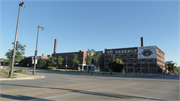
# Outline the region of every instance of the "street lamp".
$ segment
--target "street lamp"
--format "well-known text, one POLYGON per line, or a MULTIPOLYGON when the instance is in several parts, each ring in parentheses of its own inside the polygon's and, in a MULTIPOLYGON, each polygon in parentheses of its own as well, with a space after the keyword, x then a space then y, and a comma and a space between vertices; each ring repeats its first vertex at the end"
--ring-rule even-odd
POLYGON ((20 12, 21 7, 24 8, 25 7, 24 2, 21 3, 20 1, 19 8, 18 17, 17 21, 16 32, 15 36, 14 45, 12 56, 11 66, 11 70, 9 74, 9 77, 11 77, 13 73, 14 61, 15 54, 16 48, 16 43, 18 31, 19 22, 20 12))
POLYGON ((110 50, 111 62, 111 76, 112 74, 112 60, 113 52, 114 51, 110 50))
POLYGON ((34 68, 33 75, 35 75, 36 62, 37 51, 38 41, 39 29, 40 28, 42 28, 42 31, 44 31, 44 27, 40 27, 38 24, 38 27, 37 36, 36 47, 34 59, 34 68))

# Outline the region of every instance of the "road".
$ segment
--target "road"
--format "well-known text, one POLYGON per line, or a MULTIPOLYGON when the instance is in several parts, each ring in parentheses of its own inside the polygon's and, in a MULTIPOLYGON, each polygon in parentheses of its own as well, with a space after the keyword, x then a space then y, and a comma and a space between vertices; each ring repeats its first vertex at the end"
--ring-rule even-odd
MULTIPOLYGON (((65 71, 61 72, 55 71, 51 71, 38 69, 36 72, 38 74, 46 77, 41 79, 25 80, 15 80, 1 81, 1 101, 23 100, 32 101, 61 101, 107 101, 167 101, 178 101, 180 92, 179 91, 179 75, 165 75, 167 76, 157 75, 125 76, 107 75, 91 74, 76 72, 71 72, 65 71)), ((33 68, 19 67, 14 68, 24 68, 28 73, 32 73, 33 68)))

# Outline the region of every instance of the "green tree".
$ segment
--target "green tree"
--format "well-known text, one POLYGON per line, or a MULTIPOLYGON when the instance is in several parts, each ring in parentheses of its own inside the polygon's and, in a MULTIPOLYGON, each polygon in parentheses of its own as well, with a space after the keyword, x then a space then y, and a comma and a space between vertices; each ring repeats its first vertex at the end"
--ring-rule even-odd
POLYGON ((101 55, 101 53, 94 53, 92 57, 93 63, 97 66, 99 66, 99 64, 97 64, 99 59, 101 55))
POLYGON ((44 67, 46 64, 46 60, 45 60, 41 58, 39 58, 37 62, 37 67, 44 67))
MULTIPOLYGON (((95 52, 95 50, 93 49, 89 50, 91 49, 88 49, 88 52, 85 59, 86 63, 86 64, 90 65, 92 61, 93 57, 92 56, 95 52)), ((87 65, 88 71, 89 74, 89 69, 87 65)))
POLYGON ((74 67, 75 64, 79 64, 79 60, 77 60, 78 58, 78 54, 73 54, 73 58, 72 56, 71 58, 73 65, 73 69, 74 67))
MULTIPOLYGON (((123 60, 121 60, 117 58, 117 59, 112 61, 112 70, 115 72, 121 72, 122 71, 124 67, 124 63, 121 61, 123 60)), ((110 69, 111 67, 111 63, 110 61, 108 65, 109 67, 110 69)))
POLYGON ((60 55, 58 58, 58 65, 62 65, 62 61, 64 60, 60 55))
MULTIPOLYGON (((25 50, 26 45, 22 45, 21 43, 17 41, 16 49, 15 56, 15 60, 14 58, 15 62, 19 62, 24 58, 25 50)), ((7 51, 5 55, 7 58, 7 60, 10 64, 12 57, 12 51, 14 50, 10 49, 9 48, 8 53, 7 51)))
POLYGON ((55 58, 56 57, 49 57, 47 60, 47 62, 48 66, 52 66, 51 67, 56 65, 57 64, 55 58))
POLYGON ((173 71, 179 72, 179 70, 177 66, 173 66, 173 71))
MULTIPOLYGON (((92 63, 96 65, 96 66, 100 66, 99 65, 98 61, 101 55, 101 53, 96 53, 94 49, 90 49, 92 50, 88 49, 88 53, 85 60, 86 60, 86 63, 90 65, 92 63)), ((89 70, 88 68, 88 72, 89 74, 89 70)))
POLYGON ((173 63, 169 63, 167 64, 168 68, 169 73, 170 72, 174 71, 174 67, 173 69, 174 65, 173 63))

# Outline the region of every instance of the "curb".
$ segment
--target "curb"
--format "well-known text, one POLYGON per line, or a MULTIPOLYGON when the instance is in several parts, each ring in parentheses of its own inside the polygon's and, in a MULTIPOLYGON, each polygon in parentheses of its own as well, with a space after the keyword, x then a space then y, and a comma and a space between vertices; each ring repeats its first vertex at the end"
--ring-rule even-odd
POLYGON ((0 80, 24 80, 35 79, 44 78, 46 76, 42 76, 40 77, 35 77, 23 78, 0 78, 0 80))

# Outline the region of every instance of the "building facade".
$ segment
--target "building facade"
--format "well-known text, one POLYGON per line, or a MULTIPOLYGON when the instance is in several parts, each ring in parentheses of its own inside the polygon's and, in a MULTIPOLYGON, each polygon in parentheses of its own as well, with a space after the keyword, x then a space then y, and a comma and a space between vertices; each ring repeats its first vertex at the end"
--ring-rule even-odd
POLYGON ((113 60, 117 58, 121 59, 124 63, 125 72, 135 72, 135 68, 138 73, 162 73, 163 70, 165 70, 164 54, 165 54, 159 47, 155 46, 147 46, 143 47, 144 46, 140 47, 133 47, 127 48, 109 49, 105 49, 104 60, 104 68, 107 70, 111 68, 108 65, 112 58, 113 60), (137 64, 136 68, 135 66, 135 61, 137 64), (110 54, 110 51, 112 51, 112 54, 110 54))
POLYGON ((74 52, 60 53, 56 53, 52 54, 52 57, 55 57, 57 59, 60 55, 64 60, 62 61, 62 65, 60 65, 62 66, 58 65, 59 68, 66 68, 66 64, 68 69, 73 69, 71 68, 81 70, 83 71, 88 69, 91 70, 92 70, 92 67, 97 66, 95 65, 101 66, 99 67, 103 68, 104 62, 102 59, 104 58, 103 54, 105 53, 102 51, 97 51, 94 53, 101 53, 101 56, 96 64, 96 65, 94 64, 87 64, 85 58, 86 60, 86 57, 88 53, 89 52, 82 51, 84 50, 79 50, 79 52, 74 52), (77 59, 79 62, 79 64, 74 64, 74 68, 73 65, 73 63, 71 59, 73 56, 73 54, 77 54, 78 55, 78 59, 77 59))
POLYGON ((76 60, 79 60, 79 64, 81 65, 75 64, 74 68, 75 67, 77 67, 73 69, 78 69, 78 65, 80 67, 84 67, 86 64, 85 58, 87 54, 87 52, 85 52, 82 50, 78 51, 80 52, 74 52, 60 53, 56 53, 52 54, 52 57, 58 58, 60 56, 65 60, 62 61, 62 65, 60 66, 58 65, 59 68, 62 68, 60 67, 65 68, 67 64, 68 69, 69 68, 72 68, 73 67, 73 63, 71 59, 73 56, 73 54, 77 54, 78 55, 78 59, 76 60))

